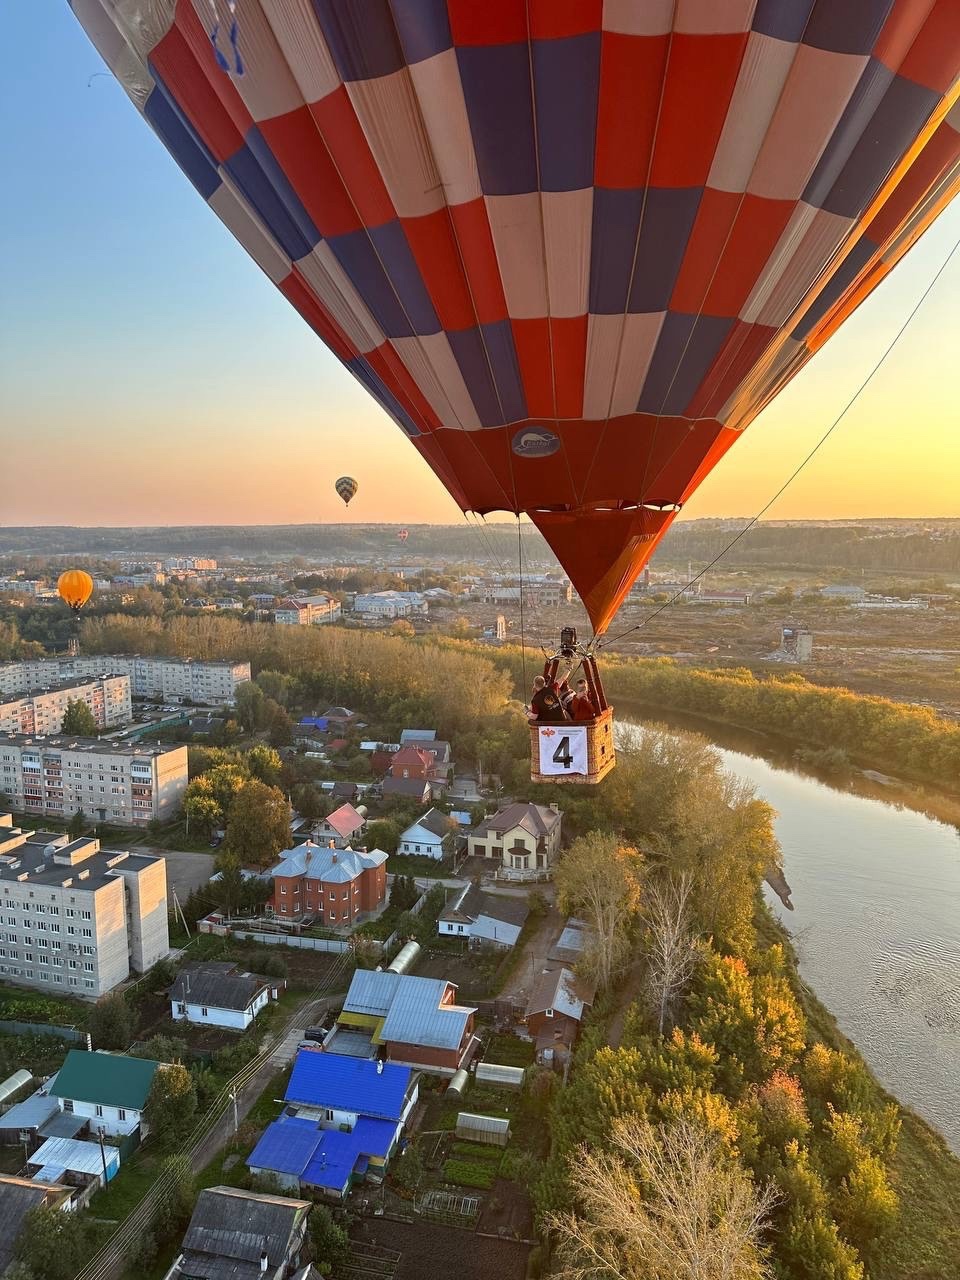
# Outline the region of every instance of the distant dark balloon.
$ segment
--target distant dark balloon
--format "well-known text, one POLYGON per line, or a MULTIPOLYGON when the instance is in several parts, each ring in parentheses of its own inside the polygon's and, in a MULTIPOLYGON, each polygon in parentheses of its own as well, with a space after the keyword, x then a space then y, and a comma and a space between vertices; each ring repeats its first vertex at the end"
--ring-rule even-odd
POLYGON ((960 189, 960 29, 954 0, 782 0, 693 3, 425 0, 243 0, 227 30, 229 6, 154 0, 73 1, 74 11, 126 91, 205 200, 317 334, 396 422, 464 511, 529 513, 573 580, 597 632, 602 632, 677 513, 740 435, 892 269, 960 189))
POLYGON ((345 505, 349 505, 350 501, 356 494, 358 490, 358 483, 354 478, 345 476, 338 479, 335 483, 335 488, 345 505))

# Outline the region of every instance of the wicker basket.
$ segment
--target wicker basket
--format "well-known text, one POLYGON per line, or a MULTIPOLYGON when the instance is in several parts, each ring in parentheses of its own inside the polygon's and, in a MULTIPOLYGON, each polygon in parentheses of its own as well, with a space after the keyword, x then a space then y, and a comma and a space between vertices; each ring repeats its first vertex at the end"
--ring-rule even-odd
POLYGON ((592 721, 568 723, 549 726, 559 735, 578 730, 586 730, 587 773, 540 772, 540 730, 543 726, 532 721, 530 725, 531 759, 531 781, 536 782, 573 785, 597 784, 614 768, 616 763, 613 730, 613 708, 608 708, 592 721))

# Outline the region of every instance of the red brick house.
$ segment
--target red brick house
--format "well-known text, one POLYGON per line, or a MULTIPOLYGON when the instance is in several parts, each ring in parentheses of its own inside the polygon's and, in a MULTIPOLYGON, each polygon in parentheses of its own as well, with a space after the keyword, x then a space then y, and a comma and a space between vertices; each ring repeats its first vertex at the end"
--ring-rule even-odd
POLYGON ((549 1050, 568 1051, 576 1041, 582 1021, 594 998, 594 992, 569 969, 561 967, 543 971, 534 984, 525 1013, 526 1026, 536 1045, 538 1061, 551 1060, 554 1055, 549 1050))
POLYGON ((390 762, 390 775, 396 779, 428 779, 434 768, 434 757, 432 753, 412 744, 408 744, 395 753, 390 762))
POLYGON ((273 891, 269 905, 278 917, 294 921, 314 920, 333 927, 346 927, 381 906, 386 898, 386 854, 377 849, 369 852, 320 846, 308 842, 285 852, 269 873, 273 881, 273 891))

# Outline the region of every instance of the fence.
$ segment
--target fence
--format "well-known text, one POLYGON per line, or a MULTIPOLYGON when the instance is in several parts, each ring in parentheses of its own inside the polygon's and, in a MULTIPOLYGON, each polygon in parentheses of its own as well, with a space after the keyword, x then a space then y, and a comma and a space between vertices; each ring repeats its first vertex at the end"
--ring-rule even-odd
POLYGON ((17 1035, 28 1035, 32 1034, 50 1036, 73 1042, 86 1042, 86 1034, 73 1027, 58 1026, 46 1024, 8 1020, 0 1020, 0 1032, 17 1035))
MULTIPOLYGON (((398 945, 401 941, 396 930, 380 944, 382 948, 382 956, 388 957, 392 949, 398 945)), ((430 889, 432 885, 422 891, 419 898, 415 902, 409 909, 410 914, 419 914, 423 909, 427 899, 430 889)))
POLYGON ((214 913, 197 922, 198 932, 223 937, 229 936, 242 941, 251 941, 268 945, 282 945, 294 948, 339 954, 344 954, 352 949, 349 941, 344 939, 315 937, 306 935, 285 934, 278 931, 233 928, 219 914, 214 913))

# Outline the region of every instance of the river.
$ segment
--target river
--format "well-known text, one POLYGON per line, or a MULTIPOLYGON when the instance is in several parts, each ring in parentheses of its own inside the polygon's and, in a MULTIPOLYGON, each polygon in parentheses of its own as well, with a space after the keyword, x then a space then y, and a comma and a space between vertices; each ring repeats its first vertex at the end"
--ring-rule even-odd
MULTIPOLYGON (((960 1154, 960 831, 909 807, 845 790, 784 764, 782 758, 770 760, 760 743, 753 750, 731 749, 729 734, 700 724, 697 731, 711 738, 730 772, 753 783, 758 795, 772 805, 795 910, 789 912, 770 890, 765 890, 770 905, 793 935, 803 976, 866 1059, 883 1086, 942 1133, 954 1151, 960 1154)), ((858 780, 857 788, 875 791, 880 783, 858 780)), ((735 739, 739 749, 748 739, 741 733, 735 739)), ((927 803, 918 793, 918 808, 927 803)))

